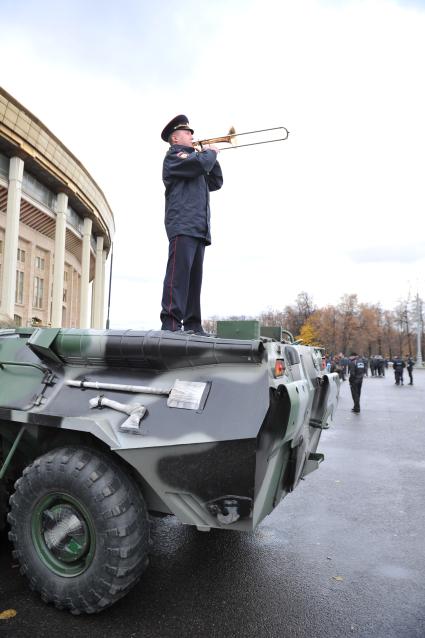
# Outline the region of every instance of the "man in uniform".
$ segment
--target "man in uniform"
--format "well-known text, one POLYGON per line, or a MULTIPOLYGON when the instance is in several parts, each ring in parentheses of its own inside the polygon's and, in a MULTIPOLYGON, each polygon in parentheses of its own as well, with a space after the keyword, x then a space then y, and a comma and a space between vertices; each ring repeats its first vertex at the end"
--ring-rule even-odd
POLYGON ((393 367, 395 378, 395 384, 398 385, 403 385, 403 371, 406 366, 405 362, 403 360, 400 356, 396 356, 393 360, 393 367))
POLYGON ((377 367, 378 375, 384 377, 385 375, 385 362, 383 357, 381 356, 383 355, 378 355, 377 358, 377 367))
POLYGON ((409 385, 413 385, 413 375, 414 359, 409 355, 407 355, 406 369, 407 369, 409 376, 410 382, 409 380, 409 385))
POLYGON ((204 254, 205 247, 211 244, 209 192, 221 189, 223 181, 221 168, 217 160, 218 148, 210 145, 204 146, 199 153, 193 146, 193 132, 186 115, 178 115, 168 123, 160 137, 171 145, 164 159, 162 176, 165 187, 165 225, 169 243, 168 259, 163 289, 161 317, 162 330, 181 331, 188 331, 205 336, 202 326, 200 300, 204 254))
POLYGON ((364 359, 353 352, 350 356, 349 371, 349 380, 351 392, 354 404, 351 412, 360 413, 360 400, 362 384, 366 368, 364 359))

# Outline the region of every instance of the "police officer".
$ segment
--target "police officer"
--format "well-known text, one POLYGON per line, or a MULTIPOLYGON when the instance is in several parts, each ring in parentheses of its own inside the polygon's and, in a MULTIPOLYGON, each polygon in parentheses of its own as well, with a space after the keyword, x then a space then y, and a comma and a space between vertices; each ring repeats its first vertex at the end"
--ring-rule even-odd
POLYGON ((377 365, 378 375, 384 377, 385 375, 385 361, 382 355, 378 355, 377 358, 377 365))
POLYGON ((171 144, 163 163, 163 180, 165 187, 165 225, 169 243, 168 259, 163 288, 161 319, 163 330, 179 331, 183 329, 197 334, 206 335, 202 328, 200 300, 204 254, 205 247, 211 244, 209 192, 220 189, 223 183, 223 178, 221 168, 217 160, 218 148, 208 144, 199 153, 193 146, 193 132, 186 115, 178 115, 168 123, 161 133, 161 138, 171 144))
POLYGON ((395 384, 398 385, 403 385, 403 371, 406 366, 405 362, 403 360, 400 356, 396 356, 393 360, 393 367, 395 378, 395 384))
POLYGON ((349 380, 351 392, 354 404, 351 412, 360 413, 360 400, 363 378, 366 371, 366 367, 364 359, 353 352, 350 356, 349 371, 349 380))
POLYGON ((408 357, 407 355, 406 368, 408 372, 410 381, 409 380, 409 385, 413 385, 413 375, 414 359, 409 355, 408 357))

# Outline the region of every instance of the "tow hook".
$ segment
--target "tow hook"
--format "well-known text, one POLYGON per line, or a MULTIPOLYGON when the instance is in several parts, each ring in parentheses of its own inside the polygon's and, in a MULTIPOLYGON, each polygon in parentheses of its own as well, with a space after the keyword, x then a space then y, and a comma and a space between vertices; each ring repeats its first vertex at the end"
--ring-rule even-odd
POLYGON ((207 503, 207 508, 211 514, 215 516, 220 524, 229 525, 238 521, 241 517, 244 518, 250 516, 252 509, 252 499, 250 498, 237 496, 226 496, 207 503))

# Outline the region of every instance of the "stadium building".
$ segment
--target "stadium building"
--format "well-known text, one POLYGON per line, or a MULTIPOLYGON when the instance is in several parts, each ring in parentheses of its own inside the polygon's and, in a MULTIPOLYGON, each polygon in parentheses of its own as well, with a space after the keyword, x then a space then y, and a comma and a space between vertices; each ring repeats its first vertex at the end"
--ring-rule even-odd
POLYGON ((0 319, 13 321, 17 326, 42 325, 56 327, 104 327, 105 265, 112 243, 115 228, 113 214, 102 191, 78 159, 31 113, 0 87, 0 319))

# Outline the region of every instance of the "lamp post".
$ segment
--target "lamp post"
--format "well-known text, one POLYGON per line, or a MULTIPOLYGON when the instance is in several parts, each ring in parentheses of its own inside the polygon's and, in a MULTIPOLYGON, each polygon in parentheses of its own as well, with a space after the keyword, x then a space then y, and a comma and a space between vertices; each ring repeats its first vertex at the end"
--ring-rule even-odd
POLYGON ((421 348, 422 323, 421 303, 418 292, 416 298, 417 322, 417 350, 416 363, 415 368, 422 368, 423 364, 421 348))

